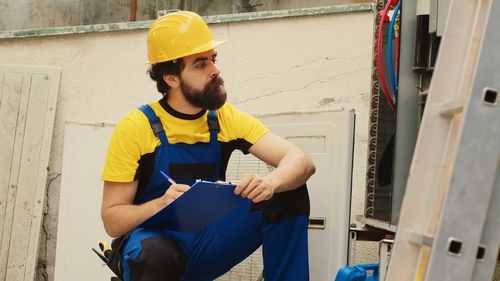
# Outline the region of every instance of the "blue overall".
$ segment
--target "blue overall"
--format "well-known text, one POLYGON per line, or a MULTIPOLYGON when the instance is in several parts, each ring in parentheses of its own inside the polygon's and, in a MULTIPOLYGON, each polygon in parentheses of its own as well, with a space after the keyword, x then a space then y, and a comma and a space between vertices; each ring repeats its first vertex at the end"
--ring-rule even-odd
MULTIPOLYGON (((121 250, 124 281, 149 280, 170 280, 203 281, 213 280, 225 273, 256 250, 259 246, 263 245, 264 269, 264 280, 269 281, 298 281, 309 280, 308 262, 307 233, 309 205, 307 190, 305 186, 294 192, 284 192, 281 201, 273 204, 273 199, 255 205, 247 199, 238 207, 199 233, 191 233, 160 229, 138 227, 126 235, 121 250), (296 206, 308 212, 289 215, 287 210, 296 206), (302 198, 294 205, 292 198, 302 198), (162 244, 168 249, 177 249, 170 251, 162 250, 162 244), (154 276, 155 272, 161 272, 162 276, 154 276), (149 256, 157 254, 161 256, 153 258, 149 256), (280 203, 280 208, 272 206, 280 203), (148 243, 154 240, 156 244, 148 243), (173 252, 167 256, 166 252, 173 252), (266 209, 270 210, 267 216, 266 209), (290 193, 288 199, 286 193, 290 193)), ((221 148, 217 140, 218 122, 214 111, 209 112, 208 120, 210 133, 210 142, 193 144, 169 144, 162 124, 150 106, 146 105, 139 108, 148 118, 152 128, 161 143, 155 150, 155 166, 149 182, 144 190, 137 194, 133 204, 140 204, 162 196, 170 185, 159 173, 162 171, 174 178, 175 182, 191 185, 197 178, 185 178, 182 174, 182 168, 205 167, 198 178, 213 181, 221 179, 221 148)))

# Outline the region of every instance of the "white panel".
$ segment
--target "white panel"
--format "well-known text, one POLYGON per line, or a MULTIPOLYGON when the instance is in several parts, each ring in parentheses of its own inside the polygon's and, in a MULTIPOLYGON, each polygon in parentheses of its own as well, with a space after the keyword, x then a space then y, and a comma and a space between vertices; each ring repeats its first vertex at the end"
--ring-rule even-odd
MULTIPOLYGON (((346 110, 341 111, 329 110, 321 111, 305 111, 259 115, 259 119, 275 133, 285 138, 307 152, 311 157, 317 168, 316 173, 308 182, 311 204, 311 217, 326 218, 326 227, 322 229, 309 229, 309 248, 310 276, 312 281, 334 280, 338 269, 347 263, 348 239, 350 208, 354 122, 354 112, 346 110)), ((270 170, 267 165, 250 155, 245 156, 240 153, 233 153, 228 166, 227 179, 232 180, 241 179, 245 173, 255 172, 261 174, 266 174, 270 170)), ((239 274, 239 268, 248 267, 250 263, 261 262, 261 253, 259 249, 252 257, 253 261, 243 261, 244 265, 239 265, 219 280, 231 280, 235 277, 247 277, 242 280, 255 280, 256 270, 263 268, 251 263, 250 270, 243 275, 239 274)))
POLYGON ((110 242, 108 236, 105 232, 101 221, 100 212, 102 197, 102 183, 100 179, 106 151, 113 127, 108 126, 67 123, 65 129, 59 215, 55 270, 55 281, 86 281, 90 280, 97 281, 109 281, 113 275, 104 263, 90 250, 97 247, 99 240, 104 240, 110 242))
POLYGON ((2 90, 0 108, 1 127, 0 152, 3 160, 0 167, 0 212, 1 216, 0 227, 1 234, 0 247, 0 280, 24 281, 33 280, 36 266, 41 223, 43 216, 43 203, 45 199, 45 190, 49 157, 61 71, 59 67, 40 66, 0 65, 1 88, 2 90))
POLYGON ((7 235, 10 231, 12 219, 11 212, 11 206, 7 211, 7 202, 8 198, 13 198, 8 196, 9 192, 12 188, 9 188, 9 180, 11 175, 12 159, 14 152, 14 143, 16 135, 17 119, 23 79, 23 75, 18 73, 2 73, 2 92, 0 102, 0 118, 1 122, 0 131, 1 140, 0 151, 0 177, 0 219, 0 232, 2 238, 0 241, 0 280, 5 279, 8 250, 8 246, 2 246, 10 244, 10 235, 7 235), (5 227, 6 235, 2 235, 4 229, 5 227))
POLYGON ((430 14, 431 6, 431 0, 417 0, 416 3, 416 14, 417 16, 422 15, 428 15, 430 14))
MULTIPOLYGON (((24 75, 21 73, 8 73, 2 72, 4 78, 2 88, 2 98, 0 106, 0 118, 1 122, 0 133, 2 137, 0 140, 0 154, 2 161, 0 161, 0 232, 1 236, 0 245, 0 280, 5 280, 7 272, 7 263, 9 256, 9 247, 11 236, 13 210, 13 206, 15 198, 15 184, 13 187, 10 182, 11 177, 17 178, 17 174, 10 174, 16 172, 17 168, 11 171, 12 166, 18 166, 16 162, 19 153, 20 141, 17 142, 17 150, 14 154, 18 113, 24 75), (15 159, 12 158, 16 155, 15 159)), ((18 138, 22 141, 23 135, 18 138)))

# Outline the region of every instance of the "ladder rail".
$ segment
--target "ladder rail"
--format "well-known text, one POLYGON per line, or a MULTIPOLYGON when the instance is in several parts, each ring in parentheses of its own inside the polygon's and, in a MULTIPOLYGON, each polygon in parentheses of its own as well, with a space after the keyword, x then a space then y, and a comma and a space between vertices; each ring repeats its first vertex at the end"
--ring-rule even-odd
POLYGON ((488 271, 474 270, 474 264, 493 270, 494 266, 490 257, 498 253, 498 222, 491 222, 498 207, 494 199, 488 212, 489 195, 498 196, 498 181, 494 182, 500 156, 497 143, 500 138, 500 124, 490 120, 500 120, 497 107, 486 104, 481 99, 486 86, 500 88, 499 82, 500 73, 495 72, 494 68, 500 68, 500 60, 494 51, 500 43, 491 33, 500 29, 499 21, 493 15, 498 15, 498 1, 488 0, 453 0, 451 6, 436 65, 412 163, 392 257, 386 280, 483 280, 488 271), (487 249, 484 259, 476 263, 476 257, 480 243, 487 249), (480 191, 471 189, 471 184, 480 185, 480 191), (457 246, 463 247, 454 255, 457 246), (489 158, 486 164, 482 158, 489 158), (488 118, 491 124, 487 128, 488 118))
POLYGON ((496 178, 494 184, 494 189, 490 198, 489 208, 484 229, 482 234, 480 246, 485 248, 484 259, 476 259, 476 264, 473 275, 471 280, 475 280, 479 281, 484 280, 491 280, 494 273, 497 260, 498 250, 500 247, 500 221, 498 218, 498 214, 500 214, 500 171, 498 167, 500 163, 497 163, 497 167, 496 178))
MULTIPOLYGON (((500 156, 500 124, 500 111, 498 107, 484 100, 487 91, 500 89, 500 56, 497 51, 500 41, 498 30, 500 26, 500 21, 496 15, 500 14, 500 8, 499 1, 480 1, 477 15, 476 28, 481 31, 471 42, 471 47, 479 50, 471 87, 467 89, 470 93, 465 109, 463 126, 455 161, 452 166, 452 176, 442 210, 434 240, 425 280, 472 280, 478 254, 483 250, 498 253, 498 247, 492 249, 481 245, 481 239, 486 222, 490 202, 494 204, 490 199, 494 191, 500 156)), ((499 232, 493 229, 488 231, 499 232)))
MULTIPOLYGON (((473 13, 467 13, 460 18, 450 16, 441 43, 440 49, 445 51, 439 52, 437 59, 432 81, 430 87, 425 112, 423 116, 409 173, 406 191, 403 199, 397 235, 386 280, 405 281, 413 280, 413 275, 417 274, 422 253, 421 252, 422 246, 412 242, 413 234, 427 234, 429 222, 436 214, 438 210, 433 210, 431 203, 441 201, 446 191, 444 188, 438 189, 439 177, 446 170, 442 166, 444 154, 449 143, 449 133, 453 120, 449 118, 440 118, 441 108, 444 104, 457 99, 459 84, 455 81, 462 81, 464 63, 456 58, 465 57, 468 52, 467 48, 474 19, 473 13), (431 208, 424 208, 430 204, 431 208)), ((464 10, 475 11, 475 4, 468 1, 454 1, 450 6, 450 14, 452 15, 464 10)))

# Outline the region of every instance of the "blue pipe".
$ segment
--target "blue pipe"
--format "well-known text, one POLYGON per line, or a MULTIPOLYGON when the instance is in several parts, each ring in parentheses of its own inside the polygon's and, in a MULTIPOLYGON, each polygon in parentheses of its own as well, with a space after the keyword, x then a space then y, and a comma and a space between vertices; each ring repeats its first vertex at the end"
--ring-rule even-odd
POLYGON ((387 56, 388 60, 388 68, 390 76, 391 87, 392 91, 393 100, 396 101, 396 97, 397 85, 396 76, 394 70, 392 45, 393 45, 393 36, 394 26, 398 12, 399 12, 401 4, 402 1, 400 0, 397 5, 392 16, 390 23, 388 35, 388 52, 387 56))

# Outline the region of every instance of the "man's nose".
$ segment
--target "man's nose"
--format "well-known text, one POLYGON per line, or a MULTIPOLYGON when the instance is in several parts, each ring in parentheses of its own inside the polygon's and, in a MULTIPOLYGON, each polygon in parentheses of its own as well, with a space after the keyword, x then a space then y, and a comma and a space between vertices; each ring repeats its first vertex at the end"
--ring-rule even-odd
POLYGON ((212 62, 211 65, 212 66, 211 71, 210 77, 213 78, 214 78, 220 74, 220 70, 219 69, 216 65, 216 64, 212 62))

